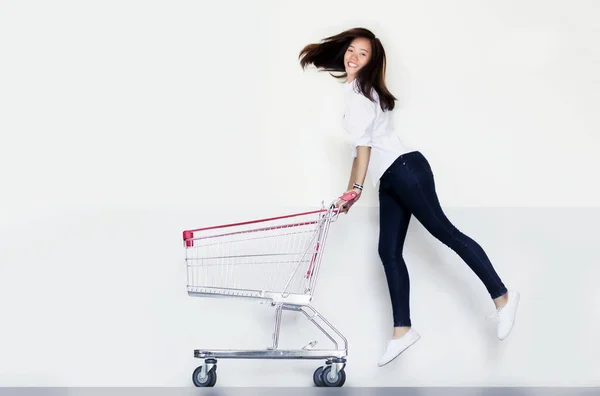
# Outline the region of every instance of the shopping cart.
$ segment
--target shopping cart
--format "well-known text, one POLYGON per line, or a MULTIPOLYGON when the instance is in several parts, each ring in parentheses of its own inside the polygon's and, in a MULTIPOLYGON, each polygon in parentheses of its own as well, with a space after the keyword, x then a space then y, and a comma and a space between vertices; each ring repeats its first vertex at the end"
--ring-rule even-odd
POLYGON ((356 193, 352 191, 334 200, 328 208, 313 211, 239 223, 208 227, 183 231, 187 267, 188 291, 189 296, 250 299, 268 303, 275 308, 275 320, 271 346, 262 350, 194 350, 194 357, 204 359, 203 363, 193 371, 193 384, 198 387, 213 387, 217 380, 217 359, 224 358, 251 359, 310 359, 325 360, 324 364, 314 370, 313 379, 316 386, 342 387, 346 379, 345 369, 348 346, 346 338, 325 319, 311 304, 321 264, 326 239, 330 225, 340 215, 336 206, 337 200, 350 201, 356 198, 356 193), (301 349, 278 349, 282 310, 301 312, 333 343, 333 349, 313 349, 317 342, 313 341, 301 349))

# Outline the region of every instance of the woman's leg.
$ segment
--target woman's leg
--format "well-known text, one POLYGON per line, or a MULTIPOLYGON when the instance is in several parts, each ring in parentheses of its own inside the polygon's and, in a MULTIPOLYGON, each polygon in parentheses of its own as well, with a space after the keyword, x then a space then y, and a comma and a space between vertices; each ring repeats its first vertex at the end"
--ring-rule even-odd
POLYGON ((403 248, 406 235, 411 216, 410 212, 394 194, 392 190, 383 187, 385 183, 381 183, 379 191, 380 211, 380 229, 378 250, 385 272, 391 301, 394 327, 392 338, 387 344, 385 351, 378 362, 379 367, 387 364, 420 339, 420 335, 411 328, 409 301, 410 288, 408 271, 403 256, 403 248))
POLYGON ((435 237, 459 255, 483 283, 497 308, 497 337, 502 340, 506 338, 512 330, 520 297, 519 293, 514 291, 508 292, 485 252, 479 244, 456 228, 446 216, 439 202, 436 191, 433 173, 427 160, 420 152, 414 152, 401 156, 382 177, 400 198, 404 204, 428 231, 435 237))
POLYGON ((518 292, 507 290, 482 247, 471 238, 458 230, 445 215, 437 196, 433 174, 428 161, 420 152, 416 151, 399 157, 382 176, 381 181, 400 198, 404 205, 430 233, 460 256, 482 282, 496 305, 497 329, 497 337, 503 341, 511 332, 514 324, 520 297, 518 292))
POLYGON ((394 166, 399 167, 393 173, 395 182, 391 184, 395 192, 418 220, 431 234, 459 255, 484 284, 492 299, 499 299, 506 294, 507 290, 482 247, 474 240, 457 229, 447 217, 441 207, 436 191, 433 173, 426 159, 421 153, 417 152, 405 156, 402 161, 398 161, 394 166))
POLYGON ((410 211, 397 199, 392 192, 380 185, 379 192, 379 220, 380 224, 378 248, 378 252, 385 272, 392 308, 394 331, 394 336, 398 337, 404 334, 411 325, 409 302, 410 287, 409 274, 403 256, 403 247, 411 215, 410 211))

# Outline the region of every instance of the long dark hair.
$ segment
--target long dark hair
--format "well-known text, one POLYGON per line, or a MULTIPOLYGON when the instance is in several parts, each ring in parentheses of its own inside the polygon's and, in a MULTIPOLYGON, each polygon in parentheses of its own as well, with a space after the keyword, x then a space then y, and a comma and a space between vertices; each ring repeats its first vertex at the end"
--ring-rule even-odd
POLYGON ((344 65, 344 55, 351 42, 356 38, 364 38, 370 41, 372 49, 372 55, 370 60, 358 73, 356 78, 361 93, 371 100, 374 100, 371 94, 372 88, 376 91, 379 97, 382 110, 394 110, 396 98, 388 91, 385 82, 386 60, 385 51, 379 39, 369 30, 365 28, 357 27, 342 32, 333 36, 325 38, 319 43, 308 44, 299 53, 300 66, 304 69, 311 64, 323 71, 328 71, 334 77, 340 79, 346 79, 347 75, 344 65), (340 72, 343 74, 336 76, 330 72, 340 72))

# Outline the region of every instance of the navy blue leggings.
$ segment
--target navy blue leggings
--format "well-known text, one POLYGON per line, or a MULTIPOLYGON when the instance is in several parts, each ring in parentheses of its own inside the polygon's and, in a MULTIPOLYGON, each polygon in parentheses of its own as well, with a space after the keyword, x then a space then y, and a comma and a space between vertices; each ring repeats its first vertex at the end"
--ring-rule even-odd
POLYGON ((456 228, 445 215, 441 207, 436 193, 433 173, 427 160, 420 151, 413 151, 399 157, 381 177, 379 190, 380 212, 380 229, 378 250, 385 272, 391 300, 394 326, 411 326, 409 302, 410 287, 409 276, 403 256, 403 247, 410 219, 412 214, 436 238, 457 253, 481 280, 492 299, 505 294, 507 290, 486 254, 479 244, 456 228))

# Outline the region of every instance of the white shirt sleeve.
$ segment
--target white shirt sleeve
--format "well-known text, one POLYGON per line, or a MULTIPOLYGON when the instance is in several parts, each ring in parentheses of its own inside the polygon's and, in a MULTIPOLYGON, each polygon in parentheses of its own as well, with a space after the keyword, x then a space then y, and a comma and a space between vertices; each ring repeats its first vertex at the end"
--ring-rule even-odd
POLYGON ((367 146, 372 147, 372 130, 376 115, 376 104, 361 94, 353 94, 348 100, 344 120, 345 128, 348 134, 348 138, 353 147, 352 152, 352 156, 356 158, 358 146, 367 146))

